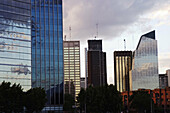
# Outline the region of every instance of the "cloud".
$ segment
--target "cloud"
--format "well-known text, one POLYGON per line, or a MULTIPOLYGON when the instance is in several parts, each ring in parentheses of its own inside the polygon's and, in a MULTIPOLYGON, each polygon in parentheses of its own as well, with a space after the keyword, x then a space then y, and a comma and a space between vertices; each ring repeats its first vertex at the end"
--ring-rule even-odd
POLYGON ((170 69, 170 53, 163 53, 159 54, 159 64, 160 70, 159 68, 159 73, 165 73, 167 69, 170 69))
MULTIPOLYGON (((64 33, 68 38, 69 34, 69 30, 68 29, 70 25, 72 28, 72 38, 75 39, 79 39, 82 41, 84 41, 96 35, 96 23, 100 24, 99 25, 99 36, 105 39, 107 39, 114 38, 118 36, 128 29, 128 27, 132 25, 134 23, 139 23, 143 22, 144 23, 148 21, 148 19, 153 19, 151 18, 142 18, 142 14, 143 15, 147 13, 149 17, 154 11, 154 17, 158 17, 156 11, 161 9, 161 7, 165 7, 165 5, 165 3, 167 8, 169 6, 167 5, 170 1, 170 0, 147 0, 149 1, 143 0, 65 0, 64 3, 64 33)), ((163 11, 164 9, 167 10, 165 8, 161 10, 163 11)), ((166 13, 167 14, 168 10, 166 13)))

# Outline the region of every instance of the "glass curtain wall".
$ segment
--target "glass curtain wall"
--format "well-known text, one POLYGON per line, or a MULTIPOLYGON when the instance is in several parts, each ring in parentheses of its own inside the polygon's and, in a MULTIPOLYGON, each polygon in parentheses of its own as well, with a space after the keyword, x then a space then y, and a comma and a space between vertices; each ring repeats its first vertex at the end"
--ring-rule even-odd
POLYGON ((19 0, 21 1, 15 0, 0 0, 0 83, 4 82, 2 81, 20 84, 24 90, 27 90, 31 88, 31 32, 30 11, 30 0, 19 0))
POLYGON ((134 62, 132 73, 132 86, 131 90, 136 90, 140 88, 151 89, 159 88, 159 83, 158 66, 158 57, 157 44, 157 40, 155 40, 155 31, 152 31, 142 36, 140 40, 136 50, 135 50, 133 62, 134 62))
POLYGON ((31 0, 32 30, 32 87, 41 87, 45 89, 46 91, 48 100, 47 105, 48 106, 62 105, 63 103, 63 43, 62 12, 62 0, 31 0))

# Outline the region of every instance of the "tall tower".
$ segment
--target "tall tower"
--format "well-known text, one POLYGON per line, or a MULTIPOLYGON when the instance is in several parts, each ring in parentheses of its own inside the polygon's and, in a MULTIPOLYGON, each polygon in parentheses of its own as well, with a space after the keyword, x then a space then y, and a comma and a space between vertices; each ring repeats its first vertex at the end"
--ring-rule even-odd
POLYGON ((107 79, 106 62, 106 53, 102 51, 102 40, 88 40, 88 85, 97 86, 103 86, 107 84, 107 79))
POLYGON ((115 81, 115 85, 118 91, 122 92, 126 91, 130 91, 130 80, 131 82, 130 77, 130 71, 132 68, 132 51, 115 51, 114 54, 114 71, 115 81))
POLYGON ((64 41, 64 86, 65 84, 64 93, 67 94, 71 94, 76 100, 76 98, 78 95, 80 91, 80 42, 78 41, 64 41))
POLYGON ((88 84, 88 53, 87 48, 84 49, 85 51, 84 50, 85 54, 85 90, 87 88, 88 84))
POLYGON ((0 71, 0 85, 3 81, 7 82, 16 83, 21 85, 24 90, 27 90, 31 88, 31 21, 30 16, 31 18, 30 11, 30 1, 28 0, 18 0, 20 1, 12 0, 0 0, 0 71))
POLYGON ((46 104, 45 110, 50 111, 57 110, 61 111, 63 108, 63 85, 64 87, 63 80, 64 76, 63 71, 63 27, 62 4, 62 0, 31 0, 31 11, 32 29, 31 27, 32 33, 32 87, 41 87, 45 89, 46 90, 48 102, 46 104))
POLYGON ((140 39, 137 47, 134 53, 133 61, 132 74, 132 85, 131 90, 136 90, 140 88, 150 89, 154 89, 159 87, 159 83, 158 66, 158 57, 157 44, 157 40, 155 38, 155 31, 152 31, 146 34, 142 35, 140 39))

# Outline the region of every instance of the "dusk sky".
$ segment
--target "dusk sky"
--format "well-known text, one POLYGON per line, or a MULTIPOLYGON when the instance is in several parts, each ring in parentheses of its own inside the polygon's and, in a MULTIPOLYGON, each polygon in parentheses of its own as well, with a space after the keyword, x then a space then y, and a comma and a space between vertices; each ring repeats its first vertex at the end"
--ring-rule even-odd
POLYGON ((113 52, 117 50, 124 50, 124 39, 126 39, 126 50, 130 50, 134 51, 138 43, 140 37, 144 34, 153 30, 156 30, 156 40, 158 40, 158 55, 159 69, 159 73, 165 73, 166 69, 170 69, 170 0, 64 0, 63 6, 64 28, 64 35, 67 35, 67 40, 80 40, 81 44, 81 77, 85 76, 84 51, 84 47, 88 47, 87 40, 92 39, 96 36, 96 23, 98 23, 98 35, 97 39, 103 39, 103 51, 106 52, 107 58, 107 73, 108 83, 110 84, 114 83, 113 52), (72 28, 71 33, 71 37, 70 39, 69 26, 72 28))

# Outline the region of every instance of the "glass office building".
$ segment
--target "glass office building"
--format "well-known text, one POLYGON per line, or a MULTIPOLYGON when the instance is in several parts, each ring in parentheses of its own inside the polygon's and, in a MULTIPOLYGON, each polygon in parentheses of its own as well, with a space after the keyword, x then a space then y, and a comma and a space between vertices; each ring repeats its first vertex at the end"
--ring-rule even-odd
POLYGON ((131 90, 136 90, 140 88, 150 89, 154 89, 159 87, 159 82, 158 65, 158 57, 157 44, 157 40, 155 40, 155 31, 152 31, 148 33, 141 36, 140 40, 136 49, 134 53, 132 75, 132 85, 131 90))
POLYGON ((118 91, 122 92, 126 91, 130 91, 130 80, 131 82, 130 77, 130 71, 132 68, 132 51, 115 51, 114 54, 114 70, 115 80, 114 78, 115 82, 115 85, 118 91))
POLYGON ((30 0, 0 0, 0 84, 3 81, 20 84, 24 90, 27 90, 31 88, 31 32, 30 11, 30 0))
POLYGON ((80 91, 80 42, 78 41, 64 41, 64 86, 65 84, 64 93, 67 94, 71 94, 75 99, 76 101, 76 96, 77 98, 80 91))
POLYGON ((45 89, 46 90, 48 102, 47 102, 45 110, 55 111, 60 110, 62 110, 63 100, 63 69, 63 37, 62 6, 62 0, 31 0, 31 7, 32 35, 32 83, 32 87, 41 87, 45 89))

